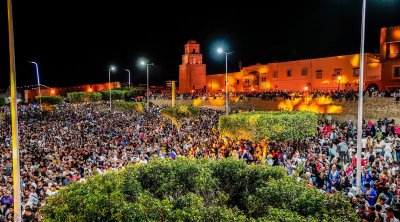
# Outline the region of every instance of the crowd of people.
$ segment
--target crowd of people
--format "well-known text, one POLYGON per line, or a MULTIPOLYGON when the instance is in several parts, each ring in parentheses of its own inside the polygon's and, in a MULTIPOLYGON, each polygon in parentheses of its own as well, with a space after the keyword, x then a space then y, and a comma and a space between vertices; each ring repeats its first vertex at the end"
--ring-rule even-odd
MULTIPOLYGON (((310 97, 315 98, 322 97, 328 97, 334 100, 349 102, 354 102, 358 100, 358 91, 354 90, 338 90, 334 91, 330 90, 313 90, 297 91, 275 90, 269 90, 271 91, 237 92, 229 92, 229 96, 231 100, 238 97, 242 99, 247 98, 259 98, 263 100, 276 100, 280 98, 285 99, 294 99, 304 97, 310 97)), ((178 93, 175 99, 182 100, 190 100, 200 98, 203 100, 207 100, 210 98, 225 98, 225 92, 194 92, 192 93, 178 93)), ((400 90, 386 90, 380 91, 372 89, 364 91, 364 96, 372 98, 382 98, 384 97, 389 98, 394 98, 395 101, 400 101, 400 90)), ((150 95, 150 99, 170 99, 170 95, 166 94, 161 94, 155 93, 150 95)))
MULTIPOLYGON (((36 105, 19 105, 19 116, 21 183, 23 214, 24 221, 40 221, 41 217, 37 208, 46 203, 46 197, 54 195, 61 187, 67 186, 74 182, 83 181, 88 177, 108 171, 120 169, 130 163, 146 164, 153 158, 178 158, 182 157, 201 158, 223 158, 230 157, 244 160, 250 164, 264 164, 262 144, 243 140, 239 141, 221 137, 217 129, 219 116, 224 112, 202 108, 200 118, 186 121, 179 131, 159 114, 162 107, 152 106, 145 113, 131 112, 115 109, 109 110, 105 104, 91 103, 58 105, 54 112, 41 112, 36 105)), ((398 210, 400 206, 400 174, 398 163, 400 159, 400 131, 393 120, 383 118, 375 122, 366 120, 363 124, 362 157, 362 185, 363 195, 355 195, 356 139, 357 125, 350 120, 346 122, 337 122, 329 115, 323 115, 319 121, 316 136, 299 141, 283 143, 271 141, 268 145, 265 164, 287 167, 288 174, 305 179, 310 186, 314 186, 328 195, 341 190, 348 197, 361 219, 368 221, 382 221, 393 216, 398 218, 398 210)), ((13 221, 13 190, 11 144, 11 130, 8 120, 10 112, 8 107, 0 107, 0 112, 6 113, 6 119, 0 123, 0 221, 13 221)))

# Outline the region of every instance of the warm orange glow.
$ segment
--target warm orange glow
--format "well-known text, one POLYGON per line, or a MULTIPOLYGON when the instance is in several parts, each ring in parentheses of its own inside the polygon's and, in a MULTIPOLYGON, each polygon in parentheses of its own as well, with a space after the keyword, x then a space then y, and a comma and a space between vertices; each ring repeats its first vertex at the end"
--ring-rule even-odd
POLYGON ((52 88, 50 92, 52 96, 53 95, 55 94, 55 90, 53 89, 52 88))
POLYGON ((341 106, 332 105, 333 103, 332 99, 329 97, 321 97, 314 99, 310 97, 305 97, 303 98, 297 98, 293 100, 288 99, 281 101, 278 105, 278 109, 282 110, 291 111, 296 110, 305 111, 309 111, 317 113, 324 113, 335 114, 342 113, 343 110, 341 106))
POLYGON ((251 91, 254 91, 256 89, 252 88, 251 91))
POLYGON ((93 92, 93 90, 90 86, 87 90, 87 92, 93 92))
POLYGON ((342 106, 330 105, 326 107, 326 113, 331 114, 339 114, 343 112, 343 110, 342 106))
POLYGON ((307 91, 308 89, 307 85, 305 88, 304 86, 304 90, 307 91))
POLYGON ((354 68, 358 68, 359 66, 360 59, 360 55, 358 54, 356 55, 354 55, 350 60, 350 62, 353 67, 354 68))
POLYGON ((212 96, 211 98, 210 96, 209 101, 212 106, 224 106, 225 102, 225 98, 219 97, 218 96, 215 100, 212 96))
POLYGON ((338 80, 341 80, 343 78, 340 76, 338 76, 338 80))
POLYGON ((396 29, 396 30, 392 32, 392 36, 395 41, 399 41, 400 39, 400 29, 396 29))
POLYGON ((192 93, 194 93, 194 90, 191 90, 192 93))
POLYGON ((375 68, 379 66, 381 64, 377 62, 373 62, 375 63, 369 63, 368 66, 372 68, 375 68))
POLYGON ((198 98, 196 99, 194 99, 193 102, 193 106, 201 106, 202 104, 202 99, 198 98))

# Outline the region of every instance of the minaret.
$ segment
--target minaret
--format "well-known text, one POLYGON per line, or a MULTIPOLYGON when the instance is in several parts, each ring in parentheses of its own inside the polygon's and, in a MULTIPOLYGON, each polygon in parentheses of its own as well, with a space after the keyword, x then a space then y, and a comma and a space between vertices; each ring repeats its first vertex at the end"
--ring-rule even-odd
POLYGON ((184 49, 185 53, 182 57, 182 63, 179 67, 179 92, 194 92, 205 91, 206 83, 206 66, 202 60, 202 54, 200 54, 200 45, 194 40, 190 40, 185 44, 184 49))

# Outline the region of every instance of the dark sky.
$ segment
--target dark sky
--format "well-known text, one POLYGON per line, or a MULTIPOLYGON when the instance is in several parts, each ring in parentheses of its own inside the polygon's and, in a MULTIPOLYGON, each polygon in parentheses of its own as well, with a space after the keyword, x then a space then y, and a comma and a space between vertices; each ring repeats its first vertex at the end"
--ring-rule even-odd
MULTIPOLYGON (((232 3, 223 7, 201 1, 188 2, 182 9, 172 10, 173 5, 163 5, 150 1, 145 5, 137 5, 138 1, 107 1, 61 0, 53 1, 13 0, 17 78, 18 86, 36 84, 34 66, 27 61, 35 59, 39 64, 42 85, 61 86, 90 83, 108 82, 108 64, 118 65, 118 71, 111 76, 114 81, 127 81, 127 73, 124 68, 132 69, 133 83, 145 83, 146 72, 137 65, 139 57, 145 57, 156 64, 150 71, 150 84, 161 84, 170 79, 178 80, 178 66, 181 62, 184 44, 190 39, 195 39, 201 43, 201 48, 207 68, 207 73, 223 73, 225 68, 224 57, 216 54, 215 50, 221 44, 236 52, 229 60, 231 71, 237 71, 241 60, 244 66, 258 63, 267 63, 274 60, 283 61, 345 54, 358 53, 360 45, 361 0, 343 0, 265 1, 262 6, 256 3, 250 4, 240 4, 232 3)), ((379 48, 379 33, 381 27, 400 25, 400 0, 367 0, 366 52, 376 52, 379 48)), ((0 89, 9 87, 9 72, 7 18, 6 1, 0 1, 0 89)))

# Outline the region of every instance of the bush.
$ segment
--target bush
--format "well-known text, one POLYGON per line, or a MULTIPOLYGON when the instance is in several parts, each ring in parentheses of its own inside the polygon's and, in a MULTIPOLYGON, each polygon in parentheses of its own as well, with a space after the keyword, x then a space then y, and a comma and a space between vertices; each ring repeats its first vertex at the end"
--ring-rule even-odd
POLYGON ((47 204, 39 209, 44 216, 44 221, 212 221, 347 221, 355 221, 355 214, 347 201, 338 195, 332 197, 322 194, 286 175, 284 168, 258 165, 247 165, 242 160, 224 159, 219 160, 178 158, 177 160, 168 160, 156 159, 152 160, 146 165, 131 165, 117 172, 109 172, 102 176, 97 176, 90 178, 85 182, 75 183, 70 186, 60 190, 56 195, 47 199, 47 204))
POLYGON ((114 105, 114 107, 126 110, 134 111, 139 112, 143 112, 146 105, 142 102, 116 102, 112 104, 114 105))
POLYGON ((184 105, 181 106, 169 107, 161 109, 161 114, 166 118, 171 120, 172 124, 176 126, 179 131, 181 125, 184 120, 192 118, 198 118, 200 114, 200 109, 191 105, 190 106, 184 105))
MULTIPOLYGON (((124 100, 125 94, 126 91, 122 90, 113 89, 112 91, 111 89, 111 96, 112 100, 124 100)), ((110 97, 110 92, 109 90, 105 90, 100 92, 102 95, 102 99, 105 101, 109 101, 110 97)))
POLYGON ((2 106, 6 105, 6 99, 4 98, 0 98, 0 106, 2 106))
POLYGON ((97 102, 101 100, 102 98, 102 97, 101 93, 97 92, 70 92, 72 93, 67 93, 67 97, 69 102, 71 103, 90 102, 97 102))
POLYGON ((315 113, 302 111, 290 112, 282 112, 246 112, 235 114, 221 116, 219 120, 219 132, 224 136, 237 139, 243 139, 255 141, 269 140, 286 141, 292 141, 301 139, 315 135, 317 127, 317 117, 315 113))
POLYGON ((125 91, 124 99, 127 101, 130 101, 139 96, 143 96, 145 95, 145 91, 144 88, 140 87, 136 87, 134 88, 130 88, 125 91))
POLYGON ((61 96, 36 96, 35 99, 38 104, 40 100, 43 105, 55 105, 60 104, 64 101, 63 100, 61 96))

